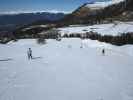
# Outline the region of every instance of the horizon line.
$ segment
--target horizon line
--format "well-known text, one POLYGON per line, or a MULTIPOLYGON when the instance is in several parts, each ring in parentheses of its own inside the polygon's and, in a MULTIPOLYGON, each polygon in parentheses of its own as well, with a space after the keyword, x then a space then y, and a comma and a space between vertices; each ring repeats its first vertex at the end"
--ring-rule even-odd
POLYGON ((23 11, 25 10, 20 10, 18 11, 7 11, 3 12, 5 11, 1 12, 0 11, 0 15, 6 15, 19 14, 24 14, 28 13, 26 14, 31 13, 43 13, 44 12, 53 13, 57 14, 55 13, 61 13, 68 14, 72 12, 73 11, 69 11, 57 10, 30 10, 32 11, 28 10, 23 11))

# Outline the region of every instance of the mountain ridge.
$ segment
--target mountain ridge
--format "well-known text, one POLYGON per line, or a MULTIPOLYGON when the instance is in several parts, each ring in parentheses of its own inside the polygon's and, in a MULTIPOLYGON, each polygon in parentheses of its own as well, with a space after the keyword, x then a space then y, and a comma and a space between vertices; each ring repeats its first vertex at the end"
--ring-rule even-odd
POLYGON ((101 9, 95 9, 91 10, 90 8, 86 7, 87 3, 84 4, 70 14, 66 16, 62 19, 61 24, 68 24, 66 25, 73 24, 93 24, 98 22, 99 23, 103 22, 105 20, 109 21, 110 19, 111 21, 116 19, 119 20, 130 20, 128 19, 132 20, 133 16, 132 14, 133 10, 132 4, 133 6, 133 2, 132 0, 128 0, 124 1, 126 0, 122 1, 118 3, 118 2, 101 9), (126 13, 125 15, 123 14, 126 13))
POLYGON ((66 15, 63 13, 57 13, 43 12, 39 13, 41 12, 38 12, 34 13, 27 13, 13 14, 8 14, 0 15, 0 31, 9 30, 14 30, 17 26, 21 27, 19 26, 27 25, 34 22, 41 20, 45 20, 52 21, 58 20, 64 17, 66 15))

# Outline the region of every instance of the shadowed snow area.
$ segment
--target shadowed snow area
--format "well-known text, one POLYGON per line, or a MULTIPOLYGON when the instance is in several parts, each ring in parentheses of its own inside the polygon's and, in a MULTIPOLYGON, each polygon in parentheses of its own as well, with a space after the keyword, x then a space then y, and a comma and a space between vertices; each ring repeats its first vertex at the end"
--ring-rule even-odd
POLYGON ((17 42, 11 42, 6 45, 0 45, 0 60, 9 59, 9 58, 12 60, 4 61, 0 61, 0 100, 133 100, 133 45, 128 45, 119 47, 108 44, 90 40, 70 39, 63 39, 59 42, 55 40, 47 40, 47 44, 43 45, 37 44, 35 40, 20 40, 17 42), (33 54, 34 60, 27 60, 27 49, 30 48, 33 50, 33 54), (102 49, 105 48, 105 55, 102 55, 102 49), (81 44, 83 45, 83 48, 80 48, 81 44))

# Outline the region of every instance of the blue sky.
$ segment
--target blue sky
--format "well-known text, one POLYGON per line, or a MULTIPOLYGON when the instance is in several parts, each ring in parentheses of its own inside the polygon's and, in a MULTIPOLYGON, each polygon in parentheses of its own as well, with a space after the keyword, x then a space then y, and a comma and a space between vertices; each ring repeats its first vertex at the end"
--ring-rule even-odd
MULTIPOLYGON (((15 12, 24 11, 22 12, 29 11, 48 11, 52 10, 53 11, 63 11, 68 12, 73 10, 80 6, 82 4, 88 2, 90 2, 90 0, 5 0, 0 0, 0 13, 9 12, 15 12)), ((104 1, 102 0, 91 0, 92 1, 104 1)))

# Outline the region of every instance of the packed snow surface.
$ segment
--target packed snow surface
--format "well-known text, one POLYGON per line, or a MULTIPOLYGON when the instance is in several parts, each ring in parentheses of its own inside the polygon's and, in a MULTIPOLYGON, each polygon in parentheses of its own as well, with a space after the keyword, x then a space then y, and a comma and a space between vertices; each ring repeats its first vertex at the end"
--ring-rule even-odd
POLYGON ((111 35, 116 36, 124 33, 133 32, 133 22, 113 22, 115 23, 104 24, 100 24, 89 26, 72 26, 61 28, 59 28, 60 32, 62 35, 67 34, 71 34, 82 33, 80 34, 84 33, 89 32, 91 31, 99 33, 97 34, 106 35, 111 35))
POLYGON ((51 40, 47 40, 47 44, 43 45, 37 44, 35 40, 20 40, 17 42, 11 42, 6 45, 0 45, 0 100, 133 100, 133 76, 133 45, 128 45, 119 47, 108 44, 90 40, 70 39, 62 39, 62 41, 51 40), (30 47, 33 51, 33 58, 35 59, 29 60, 27 58, 27 49, 30 47), (101 52, 104 47, 105 49, 105 56, 101 52))

